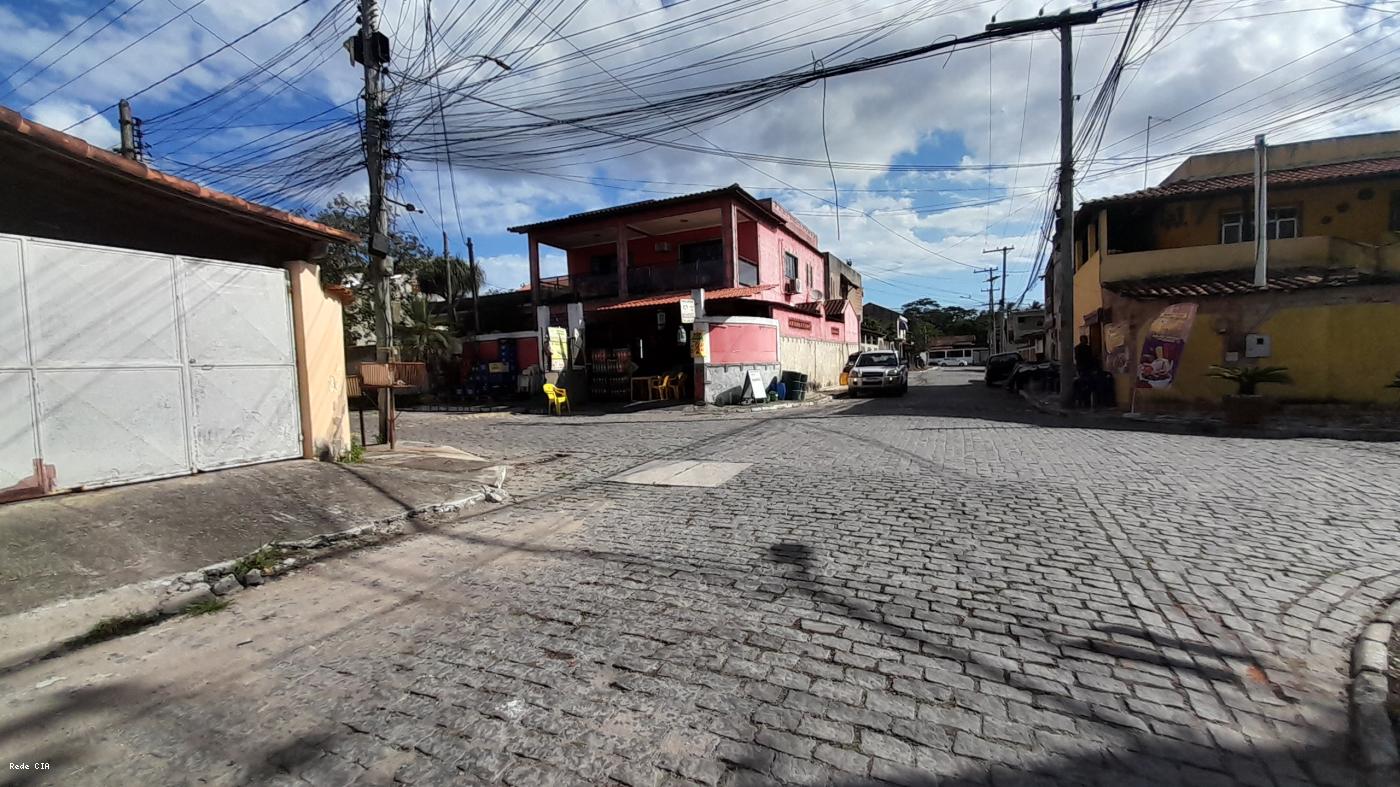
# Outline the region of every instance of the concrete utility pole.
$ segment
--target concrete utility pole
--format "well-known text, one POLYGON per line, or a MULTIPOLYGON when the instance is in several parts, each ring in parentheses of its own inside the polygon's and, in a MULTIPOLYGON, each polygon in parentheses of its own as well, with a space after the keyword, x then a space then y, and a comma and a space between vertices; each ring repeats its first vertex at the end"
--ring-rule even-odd
POLYGON ((1255 259, 1254 286, 1261 288, 1267 287, 1268 247, 1267 226, 1268 214, 1267 175, 1268 170, 1267 157, 1267 148, 1265 135, 1261 134, 1255 137, 1255 165, 1254 180, 1255 184, 1254 205, 1254 221, 1255 259))
POLYGON ((1073 387, 1075 376, 1073 353, 1075 343, 1073 289, 1074 274, 1073 119, 1073 71, 1072 28, 1077 25, 1095 23, 1104 11, 1096 8, 1088 11, 1000 23, 987 25, 987 31, 1014 32, 1058 29, 1061 46, 1061 107, 1059 196, 1061 217, 1057 243, 1059 252, 1055 263, 1054 276, 1055 321, 1061 404, 1067 407, 1073 404, 1073 387))
POLYGON ((1006 246, 988 250, 984 250, 983 254, 1000 252, 1002 256, 1001 277, 1001 296, 1000 300, 997 339, 993 346, 995 352, 1005 352, 1007 343, 1006 328, 1007 317, 1006 302, 1007 254, 1010 250, 1014 250, 1014 246, 1006 246))
POLYGON ((119 155, 131 160, 138 160, 138 153, 135 143, 135 126, 129 101, 123 98, 119 102, 120 147, 118 151, 119 155))
POLYGON ((981 271, 987 275, 988 309, 989 335, 989 348, 995 347, 995 340, 996 322, 994 306, 994 283, 999 278, 996 274, 994 268, 989 268, 981 271))
MULTIPOLYGON (((375 316, 376 357, 381 362, 388 363, 394 359, 392 321, 392 289, 393 261, 389 254, 389 220, 386 196, 386 129, 387 113, 381 87, 383 65, 388 62, 388 40, 377 31, 377 0, 359 0, 359 36, 346 42, 354 60, 363 65, 365 114, 363 141, 368 175, 370 236, 368 240, 369 275, 374 282, 378 305, 375 316)), ((380 441, 389 439, 393 393, 391 388, 381 388, 378 403, 380 441)))
POLYGON ((442 236, 442 255, 446 278, 446 294, 450 319, 452 324, 452 330, 456 330, 455 294, 452 285, 452 275, 453 261, 449 255, 448 233, 443 229, 442 236))

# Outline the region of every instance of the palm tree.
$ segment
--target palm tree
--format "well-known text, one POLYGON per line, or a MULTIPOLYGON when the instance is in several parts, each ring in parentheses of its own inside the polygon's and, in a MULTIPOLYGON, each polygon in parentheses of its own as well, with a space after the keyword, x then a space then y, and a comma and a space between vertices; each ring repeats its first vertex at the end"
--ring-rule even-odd
POLYGON ((1258 367, 1227 367, 1212 365, 1207 372, 1207 376, 1226 380, 1236 383, 1240 395, 1254 395, 1258 385, 1267 383, 1278 384, 1288 384, 1293 382, 1287 371, 1287 367, 1266 366, 1258 367))
POLYGON ((431 304, 426 297, 416 296, 407 301, 403 313, 403 323, 395 330, 405 355, 415 360, 426 361, 431 357, 448 348, 449 344, 448 328, 440 317, 432 313, 431 304))
MULTIPOLYGON (((475 261, 467 262, 455 256, 447 257, 437 256, 418 273, 419 289, 425 293, 442 297, 447 303, 453 330, 457 328, 456 305, 464 294, 471 294, 474 315, 476 310, 479 291, 485 284, 484 272, 475 261)), ((479 316, 474 323, 474 330, 479 332, 479 316)))

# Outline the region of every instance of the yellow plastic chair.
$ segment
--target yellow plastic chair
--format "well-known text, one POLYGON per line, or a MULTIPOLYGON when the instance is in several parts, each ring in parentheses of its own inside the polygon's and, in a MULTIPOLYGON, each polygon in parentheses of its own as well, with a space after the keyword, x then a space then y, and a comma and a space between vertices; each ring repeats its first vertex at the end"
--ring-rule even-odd
POLYGON ((571 413, 571 407, 569 403, 566 389, 547 383, 543 385, 543 389, 548 399, 549 405, 549 411, 553 414, 562 415, 566 409, 571 413))
POLYGON ((676 400, 680 400, 684 398, 684 394, 686 377, 686 373, 678 373, 673 380, 670 381, 667 392, 667 398, 672 398, 676 400))
POLYGON ((649 400, 663 400, 668 398, 671 385, 672 375, 666 375, 658 377, 651 377, 649 384, 649 400))

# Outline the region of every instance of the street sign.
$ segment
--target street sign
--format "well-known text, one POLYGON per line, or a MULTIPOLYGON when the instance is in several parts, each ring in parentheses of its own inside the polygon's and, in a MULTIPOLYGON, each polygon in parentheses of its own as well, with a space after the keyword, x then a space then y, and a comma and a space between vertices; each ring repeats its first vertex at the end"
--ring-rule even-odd
POLYGON ((680 320, 682 324, 693 324, 696 316, 696 310, 695 301, 691 298, 684 298, 679 301, 680 309, 680 320))
POLYGON ((757 401, 765 401, 767 397, 766 386, 763 381, 761 374, 758 370, 749 370, 746 374, 745 386, 740 398, 757 401))

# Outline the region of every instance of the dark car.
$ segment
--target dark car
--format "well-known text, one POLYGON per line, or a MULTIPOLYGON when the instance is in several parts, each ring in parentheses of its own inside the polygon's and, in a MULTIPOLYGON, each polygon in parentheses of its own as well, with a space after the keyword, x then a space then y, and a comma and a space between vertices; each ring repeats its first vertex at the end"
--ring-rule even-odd
POLYGON ((1011 378, 1017 366, 1023 360, 1018 353, 1000 353, 990 356, 987 361, 984 374, 984 383, 990 387, 1001 385, 1011 378))

